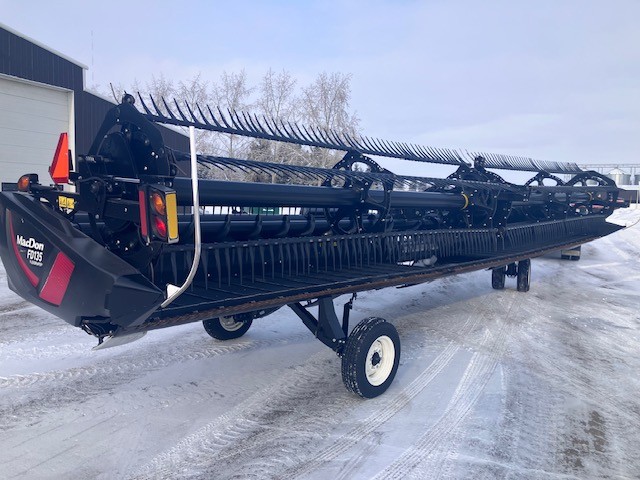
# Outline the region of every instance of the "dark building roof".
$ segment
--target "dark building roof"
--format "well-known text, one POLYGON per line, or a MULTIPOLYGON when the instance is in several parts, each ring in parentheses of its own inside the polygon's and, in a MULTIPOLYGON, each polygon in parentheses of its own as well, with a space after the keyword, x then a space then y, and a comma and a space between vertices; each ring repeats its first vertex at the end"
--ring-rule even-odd
POLYGON ((76 91, 84 90, 83 70, 88 69, 84 65, 40 44, 5 26, 0 23, 0 72, 24 79, 65 88, 76 91))

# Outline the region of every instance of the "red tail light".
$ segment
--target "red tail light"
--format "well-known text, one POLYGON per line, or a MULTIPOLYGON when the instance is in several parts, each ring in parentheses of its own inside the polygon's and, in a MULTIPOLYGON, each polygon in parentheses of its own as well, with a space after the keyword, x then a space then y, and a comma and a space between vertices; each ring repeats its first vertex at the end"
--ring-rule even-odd
POLYGON ((155 233, 159 236, 163 238, 167 238, 167 226, 165 222, 160 218, 158 217, 154 217, 154 221, 153 224, 155 233))

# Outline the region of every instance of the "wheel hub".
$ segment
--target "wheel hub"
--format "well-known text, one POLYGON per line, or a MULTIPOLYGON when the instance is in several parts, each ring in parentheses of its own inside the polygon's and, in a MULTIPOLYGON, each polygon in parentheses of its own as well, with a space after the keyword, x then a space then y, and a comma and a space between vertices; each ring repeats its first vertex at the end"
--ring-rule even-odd
POLYGON ((228 316, 224 317, 220 317, 220 323, 222 327, 226 330, 230 332, 236 331, 242 327, 243 326, 243 322, 236 322, 234 317, 232 316, 228 316))
POLYGON ((382 359, 382 358, 379 352, 377 350, 373 355, 372 359, 372 363, 373 367, 377 367, 380 363, 382 359))
POLYGON ((388 378, 393 368, 395 357, 395 348, 392 340, 388 336, 384 335, 377 338, 371 345, 367 354, 365 368, 365 372, 368 382, 374 386, 378 386, 384 383, 388 378))

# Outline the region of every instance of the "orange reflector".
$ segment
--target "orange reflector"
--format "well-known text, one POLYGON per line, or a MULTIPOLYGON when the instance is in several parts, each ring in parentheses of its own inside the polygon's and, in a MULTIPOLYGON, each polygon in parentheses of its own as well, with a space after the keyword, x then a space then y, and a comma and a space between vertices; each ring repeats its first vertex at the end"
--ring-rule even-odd
POLYGON ((52 164, 49 168, 49 172, 55 184, 64 184, 69 182, 69 160, 68 133, 61 133, 52 164))
POLYGON ((155 212, 161 215, 166 215, 166 210, 165 201, 162 195, 158 193, 154 192, 151 196, 151 203, 153 208, 155 212))
POLYGON ((166 210, 166 216, 168 224, 168 243, 176 243, 179 239, 178 221, 177 208, 177 196, 175 192, 167 192, 165 196, 166 210))
POLYGON ((19 191, 26 192, 29 190, 30 182, 30 175, 27 174, 20 177, 18 181, 17 186, 19 191))

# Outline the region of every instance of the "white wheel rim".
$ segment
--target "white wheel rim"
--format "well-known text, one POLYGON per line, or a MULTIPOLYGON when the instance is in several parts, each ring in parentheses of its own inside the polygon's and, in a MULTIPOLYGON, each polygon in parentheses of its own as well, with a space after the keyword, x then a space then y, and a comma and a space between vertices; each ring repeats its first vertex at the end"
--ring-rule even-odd
POLYGON ((233 316, 228 316, 224 317, 220 317, 219 321, 224 330, 232 332, 239 330, 244 324, 243 322, 236 322, 233 316))
POLYGON ((368 351, 366 359, 365 372, 368 382, 373 386, 378 386, 385 382, 392 371, 395 359, 395 347, 391 339, 385 335, 377 338, 372 344, 368 351))

